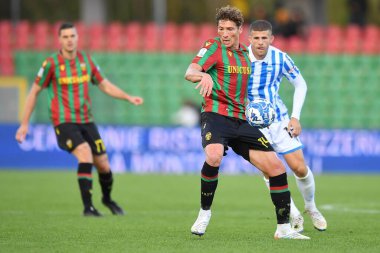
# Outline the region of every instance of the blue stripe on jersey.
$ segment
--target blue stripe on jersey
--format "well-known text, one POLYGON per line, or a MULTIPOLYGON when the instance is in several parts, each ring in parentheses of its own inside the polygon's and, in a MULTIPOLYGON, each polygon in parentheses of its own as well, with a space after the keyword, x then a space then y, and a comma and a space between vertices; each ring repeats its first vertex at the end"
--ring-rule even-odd
POLYGON ((260 83, 258 88, 259 96, 260 98, 264 98, 266 97, 264 91, 265 86, 267 81, 267 70, 268 64, 264 62, 262 62, 261 68, 260 83))
MULTIPOLYGON (((269 46, 268 55, 264 60, 256 60, 251 63, 251 67, 252 71, 250 77, 248 85, 248 99, 251 101, 259 97, 268 99, 274 106, 276 113, 276 121, 282 120, 288 117, 288 111, 285 105, 281 99, 278 93, 282 79, 285 75, 286 79, 293 80, 300 74, 300 72, 292 60, 287 54, 272 46, 269 46)), ((251 47, 248 48, 251 52, 251 47)))

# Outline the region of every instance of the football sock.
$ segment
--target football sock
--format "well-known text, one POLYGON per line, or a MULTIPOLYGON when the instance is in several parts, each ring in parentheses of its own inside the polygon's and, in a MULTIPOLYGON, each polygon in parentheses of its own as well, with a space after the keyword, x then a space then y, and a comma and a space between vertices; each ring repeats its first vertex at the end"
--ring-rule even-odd
POLYGON ((99 173, 99 181, 103 195, 103 200, 107 202, 111 201, 111 193, 113 181, 113 176, 111 171, 107 172, 109 173, 99 173))
POLYGON ((282 224, 289 223, 290 203, 290 193, 288 187, 287 179, 287 175, 286 172, 282 174, 274 177, 269 177, 270 187, 270 193, 272 201, 275 206, 276 213, 277 219, 277 224, 282 224))
POLYGON ((315 183, 313 174, 309 167, 307 167, 308 171, 307 175, 305 177, 301 178, 295 176, 297 185, 304 199, 305 205, 306 210, 311 210, 316 209, 316 206, 314 198, 315 192, 315 183))
POLYGON ((79 163, 78 166, 77 174, 79 186, 83 203, 85 207, 93 206, 92 205, 92 198, 91 200, 92 193, 91 195, 92 187, 92 168, 93 164, 91 163, 79 163))
MULTIPOLYGON (((290 201, 291 199, 290 206, 290 217, 295 217, 302 214, 300 212, 299 210, 296 206, 291 196, 290 201)), ((268 188, 269 190, 269 179, 267 179, 264 177, 263 176, 264 182, 265 180, 266 185, 268 188)))
POLYGON ((218 175, 219 167, 215 167, 211 166, 205 162, 201 171, 201 206, 203 210, 209 210, 211 207, 218 182, 218 175))

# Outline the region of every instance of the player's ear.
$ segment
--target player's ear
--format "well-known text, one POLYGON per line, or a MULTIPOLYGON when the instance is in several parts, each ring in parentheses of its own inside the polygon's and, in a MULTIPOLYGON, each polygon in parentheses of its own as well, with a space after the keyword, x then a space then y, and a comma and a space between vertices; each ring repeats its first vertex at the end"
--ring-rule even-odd
POLYGON ((274 40, 274 35, 271 35, 270 38, 270 43, 271 45, 274 40))

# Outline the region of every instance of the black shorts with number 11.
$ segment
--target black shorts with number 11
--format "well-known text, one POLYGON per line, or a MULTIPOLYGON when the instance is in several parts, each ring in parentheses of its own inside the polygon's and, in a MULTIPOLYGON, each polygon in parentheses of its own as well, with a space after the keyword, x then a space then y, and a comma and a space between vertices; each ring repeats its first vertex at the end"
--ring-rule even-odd
POLYGON ((96 155, 100 155, 106 153, 105 146, 101 138, 97 128, 95 124, 93 123, 77 124, 79 123, 63 123, 54 127, 55 129, 55 133, 57 138, 58 146, 62 149, 66 151, 71 153, 77 146, 85 142, 87 142, 89 145, 93 154, 96 155))

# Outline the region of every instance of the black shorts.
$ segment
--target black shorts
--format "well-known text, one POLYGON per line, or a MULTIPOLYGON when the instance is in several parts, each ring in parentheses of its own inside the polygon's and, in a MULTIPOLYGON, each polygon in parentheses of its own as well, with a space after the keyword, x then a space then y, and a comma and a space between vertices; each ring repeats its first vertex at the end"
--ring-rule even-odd
POLYGON ((230 146, 234 151, 234 152, 243 157, 249 161, 249 150, 251 149, 265 151, 274 151, 268 140, 266 139, 264 135, 260 130, 249 125, 247 121, 210 112, 203 112, 201 115, 201 125, 202 145, 204 149, 209 144, 219 143, 225 146, 225 152, 230 146))
POLYGON ((71 153, 77 146, 85 142, 87 142, 90 146, 93 154, 100 155, 106 153, 105 146, 101 138, 97 128, 95 124, 93 123, 80 124, 76 123, 63 123, 55 127, 55 133, 57 138, 58 146, 62 149, 71 153))

